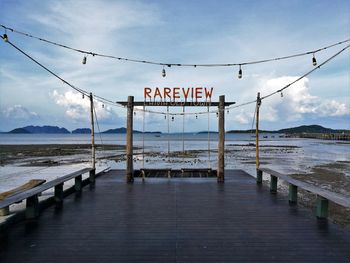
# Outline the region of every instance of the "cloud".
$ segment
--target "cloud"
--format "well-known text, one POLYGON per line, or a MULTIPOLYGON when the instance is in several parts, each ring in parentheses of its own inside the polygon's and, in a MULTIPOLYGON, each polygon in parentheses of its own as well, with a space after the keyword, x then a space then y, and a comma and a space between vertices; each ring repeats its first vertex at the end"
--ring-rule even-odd
MULTIPOLYGON (((305 78, 286 89, 282 92, 281 96, 275 95, 263 101, 262 106, 264 113, 261 117, 263 120, 274 121, 278 121, 282 120, 291 121, 302 120, 311 115, 314 117, 320 116, 321 117, 332 117, 350 115, 350 108, 344 103, 319 97, 311 94, 309 80, 305 78)), ((275 91, 285 86, 298 78, 294 76, 284 76, 278 78, 266 79, 260 80, 258 86, 263 96, 275 91)))
MULTIPOLYGON (((61 94, 57 91, 55 89, 51 95, 57 105, 62 106, 65 110, 65 114, 70 118, 76 121, 83 121, 90 120, 90 101, 88 97, 83 98, 81 94, 70 91, 61 94)), ((119 117, 110 106, 106 105, 101 102, 94 100, 94 107, 97 118, 100 123, 117 123, 121 121, 119 117)))
POLYGON ((9 107, 2 112, 4 117, 8 119, 17 120, 19 121, 24 120, 30 121, 31 120, 35 120, 39 119, 39 115, 35 112, 30 111, 26 108, 21 105, 15 105, 11 107, 9 107))

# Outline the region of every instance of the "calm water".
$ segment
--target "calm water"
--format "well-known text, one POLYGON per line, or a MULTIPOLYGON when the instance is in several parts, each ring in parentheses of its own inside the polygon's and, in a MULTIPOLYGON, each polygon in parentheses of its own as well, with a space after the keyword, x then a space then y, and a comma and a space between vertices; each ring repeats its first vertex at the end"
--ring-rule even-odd
MULTIPOLYGON (((261 159, 270 167, 278 170, 282 172, 306 172, 315 165, 332 163, 338 161, 350 161, 350 144, 345 142, 310 139, 280 138, 278 134, 261 134, 260 141, 260 145, 269 146, 277 145, 296 146, 299 148, 282 150, 278 148, 261 147, 261 159)), ((191 167, 206 167, 208 165, 208 134, 164 134, 160 135, 148 134, 144 135, 140 134, 134 134, 134 146, 145 146, 145 152, 157 152, 164 153, 168 152, 168 144, 170 147, 170 152, 175 151, 182 151, 184 145, 185 150, 202 150, 203 152, 197 156, 197 160, 185 160, 181 158, 169 161, 159 157, 151 158, 145 163, 140 156, 135 161, 135 168, 143 167, 168 167, 179 168, 191 165, 191 167)), ((253 148, 244 146, 250 143, 255 143, 255 138, 250 134, 226 134, 226 149, 232 151, 225 156, 227 169, 234 168, 243 169, 253 173, 255 169, 254 165, 255 155, 253 148)), ((90 135, 86 134, 0 134, 0 144, 89 144, 91 140, 90 135)), ((97 144, 101 143, 101 137, 104 144, 112 144, 125 145, 125 134, 97 134, 95 138, 97 144)), ((209 146, 212 151, 209 162, 212 167, 216 167, 217 134, 210 134, 210 139, 209 146)), ((125 162, 109 164, 114 168, 125 168, 125 162)), ((350 171, 345 171, 347 175, 350 175, 350 171)))

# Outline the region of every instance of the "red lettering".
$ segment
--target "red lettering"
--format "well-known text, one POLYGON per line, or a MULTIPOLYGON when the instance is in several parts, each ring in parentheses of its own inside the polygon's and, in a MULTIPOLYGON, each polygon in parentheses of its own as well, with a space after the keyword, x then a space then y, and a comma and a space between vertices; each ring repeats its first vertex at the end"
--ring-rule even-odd
POLYGON ((213 89, 213 88, 210 89, 210 93, 207 89, 206 87, 205 90, 205 97, 206 99, 210 98, 211 100, 213 89))
POLYGON ((165 100, 167 96, 170 100, 171 98, 171 89, 167 87, 165 87, 164 90, 164 98, 165 100))
POLYGON ((151 99, 151 95, 149 94, 153 91, 151 90, 153 89, 146 87, 144 89, 144 99, 148 98, 147 97, 151 99))
POLYGON ((187 93, 185 89, 186 88, 182 88, 182 91, 184 95, 186 102, 190 91, 190 90, 191 89, 187 88, 187 93))
POLYGON ((180 88, 176 87, 174 87, 173 90, 173 98, 175 99, 179 99, 180 98, 179 91, 180 88))
POLYGON ((159 96, 161 100, 162 98, 162 96, 160 91, 158 87, 155 89, 154 98, 155 100, 157 96, 159 96))
POLYGON ((202 89, 204 88, 200 87, 196 87, 195 90, 195 95, 196 101, 198 98, 202 98, 202 89))

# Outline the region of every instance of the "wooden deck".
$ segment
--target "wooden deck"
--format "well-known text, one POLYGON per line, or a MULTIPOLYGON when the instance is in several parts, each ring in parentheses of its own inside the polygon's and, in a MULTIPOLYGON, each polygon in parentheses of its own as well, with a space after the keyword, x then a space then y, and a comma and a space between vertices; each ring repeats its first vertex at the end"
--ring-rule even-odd
POLYGON ((64 200, 64 206, 60 209, 50 208, 42 213, 38 220, 23 222, 11 227, 0 239, 0 262, 126 262, 349 262, 350 254, 350 233, 333 224, 318 220, 310 211, 297 206, 289 206, 287 200, 279 195, 270 195, 268 188, 257 186, 254 179, 241 170, 226 171, 225 184, 218 184, 215 178, 147 178, 143 184, 141 178, 136 178, 133 186, 125 183, 124 171, 111 171, 97 179, 95 187, 83 189, 82 195, 72 195, 64 200))

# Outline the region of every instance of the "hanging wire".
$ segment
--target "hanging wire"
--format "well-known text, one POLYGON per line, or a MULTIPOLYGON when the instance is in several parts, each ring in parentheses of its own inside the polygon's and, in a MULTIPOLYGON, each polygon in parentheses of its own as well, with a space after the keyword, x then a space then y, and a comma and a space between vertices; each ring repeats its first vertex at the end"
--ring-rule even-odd
POLYGON ((208 129, 208 137, 207 135, 208 141, 208 169, 211 169, 211 157, 210 136, 210 120, 209 105, 207 107, 207 113, 208 129))
MULTIPOLYGON (((79 92, 88 96, 89 92, 74 86, 64 79, 62 78, 29 55, 10 41, 6 42, 8 43, 18 51, 27 57, 48 72, 69 86, 73 89, 79 92)), ((322 66, 326 64, 350 47, 350 45, 348 45, 342 49, 326 60, 318 66, 309 71, 294 81, 288 84, 282 88, 263 97, 260 99, 265 99, 288 88, 297 82, 309 75, 322 66)), ((127 108, 125 106, 118 103, 96 95, 94 95, 98 101, 107 103, 111 105, 116 106, 123 108, 127 108)), ((248 105, 256 102, 256 100, 251 101, 227 107, 227 109, 232 109, 248 105)), ((307 53, 314 53, 336 45, 344 43, 350 41, 350 39, 343 41, 324 48, 322 48, 312 52, 307 53)), ((164 112, 147 110, 146 112, 157 114, 165 114, 164 112)), ((205 114, 208 112, 190 112, 186 115, 201 114, 205 114)), ((172 122, 174 119, 174 115, 180 115, 184 113, 171 113, 172 117, 172 122)), ((219 111, 215 110, 214 111, 210 111, 210 113, 216 113, 219 111)), ((4 37, 0 35, 1 38, 4 39, 4 37)), ((239 63, 242 65, 245 63, 239 63)), ((172 64, 166 64, 168 66, 172 64)), ((87 54, 89 53, 83 52, 87 54)), ((2 26, 5 28, 7 27, 2 26)))
POLYGON ((96 56, 130 62, 158 65, 172 67, 170 66, 189 67, 223 67, 238 66, 265 63, 273 61, 283 60, 313 54, 333 47, 350 41, 350 39, 348 39, 323 47, 313 50, 280 57, 270 58, 261 60, 251 61, 236 63, 221 63, 199 64, 169 63, 157 62, 138 59, 134 59, 122 57, 118 57, 113 55, 108 55, 100 53, 85 50, 71 47, 60 43, 49 40, 35 36, 31 34, 14 29, 1 24, 0 26, 12 32, 44 42, 53 45, 70 50, 88 55, 96 56))
POLYGON ((143 116, 142 131, 142 168, 144 168, 145 152, 144 150, 145 146, 145 105, 143 105, 143 116))
POLYGON ((185 145, 184 140, 185 124, 185 106, 183 106, 183 111, 182 109, 183 114, 182 123, 182 149, 183 161, 184 163, 185 153, 185 145))
MULTIPOLYGON (((93 103, 93 109, 96 122, 96 123, 98 130, 100 139, 103 152, 105 153, 106 151, 105 145, 103 141, 101 132, 97 116, 95 105, 93 103)), ((107 164, 107 161, 106 162, 107 164)))

